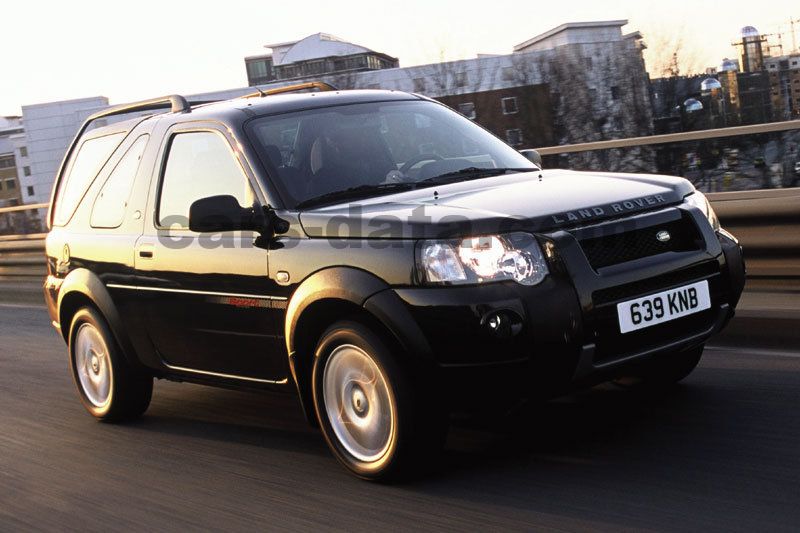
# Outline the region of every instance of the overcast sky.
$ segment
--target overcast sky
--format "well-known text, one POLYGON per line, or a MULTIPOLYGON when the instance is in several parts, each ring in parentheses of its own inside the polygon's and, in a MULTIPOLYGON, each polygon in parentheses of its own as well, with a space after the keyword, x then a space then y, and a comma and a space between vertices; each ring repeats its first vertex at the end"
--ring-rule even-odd
MULTIPOLYGON (((662 43, 681 38, 698 65, 711 66, 736 53, 730 44, 743 25, 754 25, 765 34, 784 30, 784 50, 791 48, 788 19, 800 19, 800 1, 777 0, 766 3, 737 0, 724 2, 667 0, 656 3, 622 0, 612 3, 584 0, 554 2, 493 0, 473 1, 404 0, 400 2, 333 0, 262 2, 227 0, 212 2, 183 2, 139 0, 131 2, 65 0, 47 1, 26 0, 3 3, 1 10, 0 48, 3 58, 0 85, 0 115, 19 114, 21 105, 101 95, 116 103, 171 93, 196 93, 247 85, 243 57, 264 52, 263 44, 294 40, 316 32, 326 32, 399 58, 402 66, 473 57, 478 53, 509 53, 515 44, 567 21, 630 19, 625 31, 641 31, 654 54, 668 47, 662 43)), ((800 24, 795 25, 800 41, 800 24)))

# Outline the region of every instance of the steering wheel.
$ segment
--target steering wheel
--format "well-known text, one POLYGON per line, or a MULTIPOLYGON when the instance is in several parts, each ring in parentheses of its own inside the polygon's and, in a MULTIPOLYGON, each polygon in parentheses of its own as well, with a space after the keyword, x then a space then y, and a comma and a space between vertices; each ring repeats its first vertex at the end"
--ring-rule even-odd
POLYGON ((413 157, 404 163, 399 170, 405 175, 412 168, 417 164, 424 161, 440 161, 444 159, 436 154, 432 153, 430 154, 421 154, 413 157))

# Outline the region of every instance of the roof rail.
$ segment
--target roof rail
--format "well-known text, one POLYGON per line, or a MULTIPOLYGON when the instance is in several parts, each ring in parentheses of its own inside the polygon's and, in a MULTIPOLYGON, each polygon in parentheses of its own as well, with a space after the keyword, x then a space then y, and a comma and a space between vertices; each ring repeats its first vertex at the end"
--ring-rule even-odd
POLYGON ((265 91, 257 88, 256 92, 247 94, 240 97, 241 98, 258 98, 272 95, 299 91, 309 89, 316 89, 323 92, 328 91, 334 91, 338 90, 336 87, 326 82, 317 81, 313 81, 271 89, 265 91))
POLYGON ((187 100, 182 96, 178 95, 171 95, 163 97, 135 102, 113 106, 97 112, 89 116, 86 121, 86 124, 98 119, 110 116, 136 112, 170 108, 170 112, 187 112, 191 110, 191 106, 187 100))

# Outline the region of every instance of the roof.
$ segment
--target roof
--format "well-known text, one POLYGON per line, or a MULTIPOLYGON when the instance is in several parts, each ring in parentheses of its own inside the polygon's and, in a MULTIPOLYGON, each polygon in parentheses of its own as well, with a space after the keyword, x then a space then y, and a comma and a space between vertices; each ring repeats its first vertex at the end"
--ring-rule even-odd
POLYGON ((345 90, 343 91, 327 91, 308 93, 290 93, 271 95, 259 98, 237 98, 193 106, 191 113, 167 113, 158 115, 164 119, 177 122, 181 121, 214 118, 222 120, 227 117, 235 121, 242 121, 254 116, 277 114, 318 108, 361 103, 409 100, 423 100, 424 98, 411 94, 399 91, 377 90, 345 90))
POLYGON ((619 20, 599 21, 571 22, 565 23, 545 32, 513 47, 514 52, 522 50, 563 32, 573 29, 611 28, 620 28, 628 24, 628 20, 624 19, 619 20))
POLYGON ((360 45, 352 43, 333 35, 325 33, 317 33, 308 36, 298 41, 265 45, 265 47, 273 50, 274 65, 282 65, 302 61, 334 56, 343 56, 368 52, 372 52, 372 50, 360 45))

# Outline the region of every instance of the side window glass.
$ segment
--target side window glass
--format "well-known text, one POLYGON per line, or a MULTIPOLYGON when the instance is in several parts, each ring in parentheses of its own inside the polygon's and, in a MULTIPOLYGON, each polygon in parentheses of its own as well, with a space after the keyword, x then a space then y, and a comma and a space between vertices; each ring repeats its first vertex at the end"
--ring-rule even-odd
POLYGON ((125 133, 116 133, 84 141, 72 159, 60 184, 55 206, 54 225, 63 225, 67 223, 77 208, 86 191, 106 162, 113 151, 124 138, 125 133))
POLYGON ((158 213, 158 221, 160 226, 176 229, 188 228, 189 210, 192 203, 197 200, 216 195, 233 195, 242 207, 248 207, 254 204, 254 194, 244 173, 225 138, 220 134, 208 131, 176 134, 172 139, 162 182, 158 213))
POLYGON ((149 137, 148 135, 141 135, 131 146, 108 177, 96 199, 91 216, 91 226, 97 228, 116 228, 120 226, 124 219, 134 181, 149 137))

